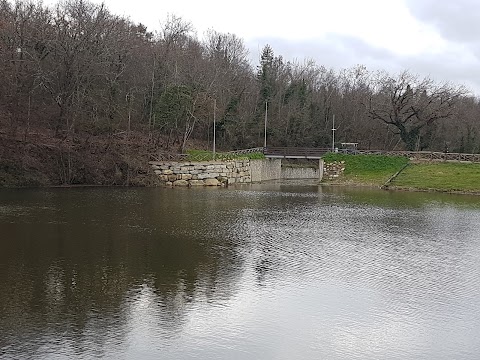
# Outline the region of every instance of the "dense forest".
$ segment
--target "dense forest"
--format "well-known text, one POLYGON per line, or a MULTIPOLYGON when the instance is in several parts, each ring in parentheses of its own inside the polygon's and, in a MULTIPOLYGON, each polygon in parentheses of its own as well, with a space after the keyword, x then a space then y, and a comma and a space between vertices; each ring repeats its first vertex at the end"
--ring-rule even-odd
POLYGON ((268 108, 268 146, 330 147, 332 140, 332 120, 335 115, 338 142, 358 142, 361 149, 427 150, 477 153, 480 149, 480 101, 461 86, 438 82, 406 71, 396 75, 370 70, 361 65, 338 71, 329 69, 310 60, 299 62, 286 61, 268 45, 263 46, 258 64, 251 64, 246 46, 237 36, 211 30, 199 37, 191 24, 181 18, 166 15, 160 29, 151 29, 111 13, 106 7, 81 0, 69 0, 50 7, 38 2, 0 0, 0 185, 89 184, 141 184, 147 161, 158 158, 165 152, 184 152, 189 145, 210 147, 214 130, 218 148, 229 150, 263 145, 265 112, 268 108))

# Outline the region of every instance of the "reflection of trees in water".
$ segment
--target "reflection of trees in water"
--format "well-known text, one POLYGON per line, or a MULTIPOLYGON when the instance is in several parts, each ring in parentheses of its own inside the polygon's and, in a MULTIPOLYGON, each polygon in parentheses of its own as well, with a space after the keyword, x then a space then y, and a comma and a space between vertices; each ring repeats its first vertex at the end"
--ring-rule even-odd
MULTIPOLYGON (((73 343, 75 349, 87 349, 83 345, 89 343, 89 351, 102 350, 104 343, 115 340, 108 332, 109 327, 120 325, 124 316, 121 307, 121 293, 129 288, 125 272, 101 263, 91 266, 71 262, 67 255, 63 260, 48 259, 38 256, 33 265, 31 259, 16 257, 8 266, 8 270, 0 275, 0 288, 14 290, 10 293, 1 293, 0 298, 0 328, 2 333, 7 334, 6 343, 14 346, 16 352, 23 353, 22 357, 32 356, 40 351, 43 346, 48 344, 52 346, 73 343)), ((115 329, 115 335, 122 336, 122 327, 115 329)))
MULTIPOLYGON (((455 294, 466 272, 454 262, 478 253, 478 224, 478 215, 460 206, 426 206, 407 196, 378 192, 345 191, 341 193, 300 191, 287 187, 266 191, 252 187, 253 191, 193 190, 136 190, 51 192, 48 198, 37 198, 33 195, 23 201, 31 208, 21 217, 0 215, 0 347, 4 352, 23 351, 25 357, 39 353, 44 345, 50 342, 59 347, 71 347, 72 352, 90 348, 88 355, 102 356, 104 351, 127 346, 132 336, 156 334, 156 339, 179 336, 189 319, 189 312, 205 304, 228 301, 235 292, 245 268, 252 271, 254 282, 266 286, 279 281, 300 281, 308 284, 309 276, 321 281, 330 281, 373 289, 403 307, 405 295, 424 297, 425 314, 436 304, 432 294, 455 294), (469 242, 459 239, 458 234, 470 227, 469 242)), ((10 206, 9 201, 3 201, 4 208, 10 206)))
POLYGON ((166 334, 181 330, 193 302, 221 302, 231 298, 242 269, 242 261, 237 252, 220 214, 224 209, 213 200, 205 211, 205 202, 191 205, 190 211, 184 206, 176 209, 170 201, 137 202, 123 205, 118 201, 98 208, 86 204, 96 199, 83 200, 78 198, 73 206, 67 206, 52 225, 39 214, 34 224, 6 225, 0 224, 0 232, 6 235, 0 246, 0 332, 7 335, 0 342, 0 349, 12 345, 22 348, 34 355, 46 341, 57 341, 65 344, 72 342, 72 349, 88 349, 102 353, 109 345, 123 343, 131 330, 132 314, 150 317, 148 321, 165 330, 166 334), (145 312, 138 311, 147 298, 152 306, 145 312), (211 216, 216 220, 205 223, 211 216), (145 297, 146 288, 149 294, 145 297))

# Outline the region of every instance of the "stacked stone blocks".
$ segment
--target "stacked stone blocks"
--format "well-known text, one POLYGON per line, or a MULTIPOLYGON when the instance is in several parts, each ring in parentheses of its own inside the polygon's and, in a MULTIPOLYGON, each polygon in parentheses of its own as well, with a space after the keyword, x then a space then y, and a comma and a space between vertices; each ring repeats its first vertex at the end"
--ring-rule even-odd
POLYGON ((169 186, 225 186, 229 184, 240 183, 251 183, 251 173, 249 160, 229 160, 227 161, 191 162, 157 162, 153 161, 149 163, 164 185, 169 186))
POLYGON ((344 172, 345 168, 345 162, 343 161, 337 161, 329 163, 324 163, 324 177, 325 177, 330 180, 336 179, 342 176, 344 172))

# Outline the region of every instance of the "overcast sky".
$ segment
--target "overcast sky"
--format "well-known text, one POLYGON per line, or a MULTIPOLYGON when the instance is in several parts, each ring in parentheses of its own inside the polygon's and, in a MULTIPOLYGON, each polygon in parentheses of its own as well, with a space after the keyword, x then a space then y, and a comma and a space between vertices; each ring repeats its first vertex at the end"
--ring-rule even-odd
MULTIPOLYGON (((296 0, 285 2, 266 0, 227 1, 223 0, 103 0, 112 13, 128 17, 136 23, 141 22, 151 31, 158 30, 168 14, 179 16, 192 23, 200 39, 209 27, 219 32, 232 33, 243 39, 250 52, 254 65, 258 62, 259 52, 265 44, 270 44, 276 55, 282 55, 285 59, 302 61, 310 57, 320 65, 337 69, 355 66, 359 64, 366 65, 369 70, 383 69, 393 74, 405 70, 423 76, 430 76, 436 80, 465 85, 480 96, 480 1, 475 0, 296 0)), ((44 4, 52 4, 58 1, 48 0, 44 4)), ((92 0, 101 4, 102 0, 92 0)))

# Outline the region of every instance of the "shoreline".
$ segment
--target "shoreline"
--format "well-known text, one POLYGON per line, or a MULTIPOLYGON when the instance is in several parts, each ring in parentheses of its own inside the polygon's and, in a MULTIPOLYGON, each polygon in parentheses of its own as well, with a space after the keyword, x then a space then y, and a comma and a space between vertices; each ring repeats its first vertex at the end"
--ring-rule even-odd
MULTIPOLYGON (((319 186, 342 187, 347 187, 368 188, 387 191, 406 192, 437 193, 480 196, 480 191, 456 190, 450 190, 431 188, 422 188, 406 187, 390 185, 385 186, 377 184, 348 181, 342 182, 316 181, 312 179, 303 179, 287 180, 283 179, 281 184, 290 185, 295 181, 295 185, 306 185, 310 186, 315 185, 319 186), (302 180, 305 180, 305 184, 302 184, 302 180)), ((84 184, 71 184, 69 185, 32 186, 6 186, 0 187, 0 191, 9 190, 26 190, 67 189, 90 188, 167 188, 174 188, 170 186, 154 185, 124 185, 84 184)), ((242 184, 242 186, 254 185, 271 184, 281 180, 272 180, 270 181, 258 182, 246 184, 242 184)), ((228 187, 220 187, 223 189, 228 187)), ((235 188, 235 185, 230 187, 235 188)))
POLYGON ((469 195, 480 196, 480 190, 476 191, 460 190, 450 190, 434 188, 424 188, 406 187, 391 185, 367 184, 369 183, 353 182, 348 181, 342 182, 330 182, 326 181, 324 182, 320 182, 319 185, 333 186, 344 187, 355 187, 374 188, 380 190, 388 191, 409 192, 420 192, 424 193, 428 192, 433 193, 440 193, 462 195, 469 195))

